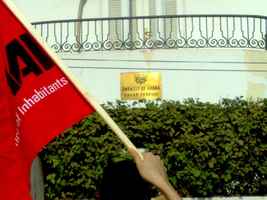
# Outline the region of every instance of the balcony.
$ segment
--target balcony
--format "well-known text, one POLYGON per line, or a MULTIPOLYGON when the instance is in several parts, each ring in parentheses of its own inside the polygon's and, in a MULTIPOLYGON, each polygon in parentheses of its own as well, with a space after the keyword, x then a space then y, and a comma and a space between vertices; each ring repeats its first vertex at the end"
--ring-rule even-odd
POLYGON ((99 51, 116 50, 156 49, 205 48, 225 48, 258 49, 267 50, 266 40, 267 30, 267 17, 263 16, 241 15, 174 15, 172 16, 153 16, 131 17, 105 18, 93 18, 78 20, 65 20, 36 22, 32 24, 41 35, 43 40, 57 53, 72 52, 99 51))

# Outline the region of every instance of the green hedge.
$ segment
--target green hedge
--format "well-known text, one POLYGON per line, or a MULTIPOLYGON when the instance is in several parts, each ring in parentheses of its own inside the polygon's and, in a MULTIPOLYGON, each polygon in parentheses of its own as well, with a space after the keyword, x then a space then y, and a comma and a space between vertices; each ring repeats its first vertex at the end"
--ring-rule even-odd
MULTIPOLYGON (((170 180, 179 192, 184 196, 208 196, 257 195, 267 195, 267 98, 256 101, 247 101, 241 98, 232 100, 224 99, 217 104, 204 103, 191 99, 182 102, 174 101, 134 102, 130 104, 123 102, 109 103, 104 106, 111 116, 127 134, 137 147, 142 147, 159 154, 165 162, 170 180)), ((123 146, 98 115, 94 114, 51 142, 41 154, 42 161, 44 166, 46 189, 46 200, 52 200, 69 198, 77 199, 94 197, 99 188, 101 181, 103 169, 109 161, 129 158, 123 146)))

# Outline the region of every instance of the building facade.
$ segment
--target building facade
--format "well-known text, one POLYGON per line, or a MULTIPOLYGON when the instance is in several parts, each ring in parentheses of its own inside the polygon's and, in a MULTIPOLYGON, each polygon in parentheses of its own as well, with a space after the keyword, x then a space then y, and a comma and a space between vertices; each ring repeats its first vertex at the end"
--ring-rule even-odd
POLYGON ((38 4, 32 0, 28 0, 37 8, 29 8, 23 0, 14 0, 15 2, 32 22, 52 20, 62 20, 48 23, 35 23, 35 27, 42 37, 57 53, 78 77, 91 94, 103 102, 120 99, 120 73, 152 71, 160 72, 162 76, 163 99, 181 100, 187 98, 198 98, 203 101, 210 101, 215 102, 223 98, 233 98, 243 96, 247 98, 257 98, 267 97, 267 62, 265 40, 267 27, 266 19, 258 15, 264 16, 266 2, 262 0, 250 1, 224 1, 204 0, 200 2, 191 0, 101 0, 97 1, 87 0, 83 6, 82 15, 83 21, 77 20, 79 7, 79 1, 49 0, 38 4))

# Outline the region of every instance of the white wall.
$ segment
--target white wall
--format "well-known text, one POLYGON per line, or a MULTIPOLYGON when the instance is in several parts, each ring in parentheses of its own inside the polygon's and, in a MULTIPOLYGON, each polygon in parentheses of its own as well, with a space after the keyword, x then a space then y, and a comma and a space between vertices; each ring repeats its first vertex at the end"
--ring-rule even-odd
POLYGON ((121 72, 146 71, 160 71, 162 75, 163 91, 163 98, 179 100, 190 97, 197 98, 203 101, 217 101, 222 98, 234 98, 238 96, 251 97, 267 97, 267 72, 251 72, 246 70, 267 70, 267 52, 263 51, 256 51, 232 49, 190 49, 168 50, 160 50, 110 51, 84 53, 80 54, 60 54, 64 61, 83 82, 90 92, 100 100, 103 101, 115 100, 120 98, 120 85, 119 81, 121 72), (261 85, 261 89, 256 89, 261 85))
MULTIPOLYGON (((31 22, 40 21, 54 20, 67 19, 73 19, 77 18, 79 5, 80 0, 47 0, 43 1, 35 0, 12 0, 16 5, 31 22)), ((108 0, 88 0, 86 4, 85 4, 83 16, 84 18, 101 17, 108 17, 108 0)))
POLYGON ((77 0, 47 0, 43 1, 37 0, 12 0, 22 12, 31 22, 38 21, 52 20, 77 18, 78 9, 79 5, 79 1, 77 0))
POLYGON ((203 0, 199 1, 195 0, 177 0, 180 1, 183 6, 185 10, 184 13, 187 14, 243 14, 262 15, 266 15, 267 4, 267 0, 213 0, 203 0))
MULTIPOLYGON (((245 14, 262 15, 266 15, 267 7, 267 0, 203 0, 199 1, 195 0, 177 0, 177 14, 245 14)), ((79 0, 47 0, 43 1, 35 0, 12 0, 19 8, 32 22, 37 21, 48 20, 65 19, 76 18, 79 4, 79 0)), ((108 0, 88 0, 84 10, 84 17, 104 17, 108 16, 108 0)), ((137 0, 139 10, 147 9, 147 4, 148 0, 137 0)), ((166 0, 155 0, 158 6, 164 4, 166 0)), ((147 12, 138 12, 138 15, 146 15, 147 12)), ((159 6, 158 7, 158 12, 156 13, 161 13, 159 6)), ((123 12, 123 16, 127 14, 127 12, 123 12)), ((125 2, 123 5, 126 6, 125 2)), ((123 9, 128 9, 124 7, 123 9)))

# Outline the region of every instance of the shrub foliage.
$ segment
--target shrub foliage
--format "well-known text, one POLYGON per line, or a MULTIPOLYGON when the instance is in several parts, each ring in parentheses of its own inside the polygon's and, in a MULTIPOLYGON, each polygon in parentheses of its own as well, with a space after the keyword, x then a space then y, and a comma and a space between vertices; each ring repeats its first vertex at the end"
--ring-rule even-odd
MULTIPOLYGON (((170 181, 183 196, 211 196, 254 195, 267 195, 267 98, 255 101, 247 101, 241 98, 232 100, 224 99, 215 104, 198 102, 198 100, 188 99, 183 102, 175 101, 143 101, 128 103, 119 101, 115 103, 108 103, 103 106, 125 132, 136 146, 148 149, 150 151, 160 154, 166 165, 170 181)), ((58 137, 45 148, 41 154, 45 175, 46 199, 51 200, 71 198, 78 199, 94 197, 99 188, 104 167, 111 161, 129 158, 124 147, 114 134, 97 114, 93 114, 58 137)))

